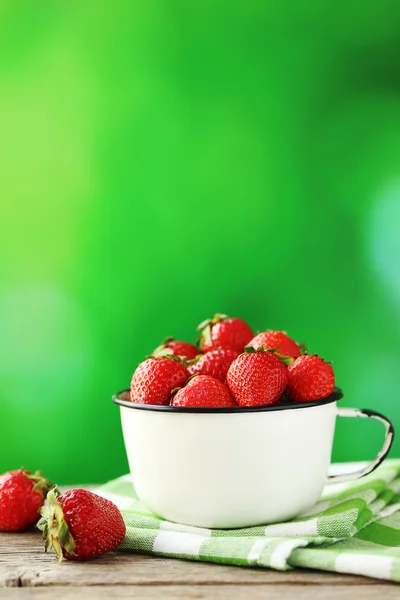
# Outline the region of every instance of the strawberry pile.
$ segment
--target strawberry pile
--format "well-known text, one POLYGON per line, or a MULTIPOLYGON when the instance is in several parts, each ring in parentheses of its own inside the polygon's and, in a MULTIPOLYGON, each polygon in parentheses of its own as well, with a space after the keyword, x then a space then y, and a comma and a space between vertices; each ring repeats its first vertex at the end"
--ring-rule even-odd
POLYGON ((269 330, 255 335, 249 325, 240 319, 219 314, 199 325, 200 338, 197 346, 168 337, 146 360, 139 364, 132 377, 130 389, 130 401, 134 403, 183 407, 225 408, 230 407, 255 407, 273 405, 282 402, 307 402, 324 399, 333 393, 335 386, 334 372, 331 365, 317 355, 308 355, 303 344, 298 344, 283 331, 269 330))

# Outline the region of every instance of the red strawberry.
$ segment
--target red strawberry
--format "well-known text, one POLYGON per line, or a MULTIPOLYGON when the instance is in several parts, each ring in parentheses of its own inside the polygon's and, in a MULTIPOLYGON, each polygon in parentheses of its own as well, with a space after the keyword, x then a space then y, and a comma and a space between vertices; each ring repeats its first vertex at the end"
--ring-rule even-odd
POLYGON ((225 383, 227 374, 229 367, 233 360, 235 360, 239 354, 238 352, 229 348, 224 349, 213 350, 201 356, 194 362, 188 366, 188 370, 191 375, 197 373, 211 376, 225 383))
POLYGON ((282 395, 285 389, 288 380, 287 369, 275 353, 262 350, 256 351, 249 347, 246 352, 240 355, 231 365, 228 371, 227 378, 227 384, 239 406, 257 406, 268 405, 276 403, 282 395))
POLYGON ((307 355, 298 357, 287 369, 288 373, 288 383, 286 392, 293 401, 309 401, 322 399, 327 397, 334 392, 335 383, 334 372, 332 366, 317 355, 307 355))
POLYGON ((137 403, 167 405, 170 401, 171 392, 174 388, 181 387, 190 376, 187 370, 180 360, 168 356, 163 358, 150 358, 139 364, 132 377, 130 391, 130 397, 131 401, 137 403))
POLYGON ((20 469, 8 472, 0 476, 0 531, 18 531, 26 529, 34 525, 39 519, 38 510, 43 506, 46 495, 53 484, 42 477, 39 471, 33 475, 27 470, 20 469))
POLYGON ((152 354, 152 356, 157 357, 164 356, 166 355, 165 350, 171 350, 174 355, 182 357, 186 357, 187 360, 191 360, 201 353, 200 352, 199 349, 195 346, 189 343, 181 341, 177 341, 172 337, 167 337, 161 344, 161 345, 156 348, 152 354))
POLYGON ((237 406, 231 394, 226 386, 218 380, 212 377, 205 375, 198 375, 189 381, 187 385, 176 393, 171 403, 172 406, 195 407, 214 408, 233 407, 237 406))
POLYGON ((301 355, 301 350, 298 344, 288 336, 285 332, 272 330, 267 330, 269 331, 258 333, 248 344, 256 349, 260 347, 264 346, 268 349, 276 349, 279 354, 284 356, 288 356, 295 358, 301 355))
POLYGON ((110 501, 86 490, 80 489, 73 489, 58 497, 58 491, 56 487, 47 494, 48 506, 44 506, 40 511, 42 516, 38 526, 42 531, 42 536, 45 541, 45 551, 48 552, 53 546, 59 562, 64 558, 71 560, 84 560, 96 557, 116 549, 122 542, 125 535, 126 529, 122 516, 117 506, 110 501))
POLYGON ((250 327, 242 320, 237 318, 228 318, 226 315, 216 314, 213 319, 206 320, 199 325, 197 330, 201 331, 200 344, 203 352, 207 352, 213 350, 221 348, 229 348, 243 353, 244 348, 252 338, 254 334, 250 327))

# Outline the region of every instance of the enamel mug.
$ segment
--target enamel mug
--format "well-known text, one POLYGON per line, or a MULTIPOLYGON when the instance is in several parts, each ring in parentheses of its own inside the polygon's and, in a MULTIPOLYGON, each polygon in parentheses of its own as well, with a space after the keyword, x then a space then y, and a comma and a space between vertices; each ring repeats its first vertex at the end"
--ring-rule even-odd
POLYGON ((326 483, 341 482, 362 477, 373 471, 383 460, 390 450, 394 433, 393 427, 386 417, 373 411, 354 408, 338 408, 336 402, 344 395, 338 390, 329 397, 321 401, 281 404, 260 407, 211 409, 163 406, 130 403, 128 390, 113 396, 114 402, 120 406, 123 434, 131 474, 138 497, 150 510, 166 520, 188 525, 211 528, 240 528, 289 520, 308 510, 317 502, 326 483), (348 418, 373 418, 384 424, 386 431, 382 447, 375 459, 364 468, 354 473, 328 477, 335 426, 337 416, 348 418))

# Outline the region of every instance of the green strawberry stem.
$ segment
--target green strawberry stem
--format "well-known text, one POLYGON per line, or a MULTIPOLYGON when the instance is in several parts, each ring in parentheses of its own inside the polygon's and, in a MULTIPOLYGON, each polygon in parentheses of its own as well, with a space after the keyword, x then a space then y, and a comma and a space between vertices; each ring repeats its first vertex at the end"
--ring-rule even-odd
POLYGON ((147 357, 150 358, 164 358, 168 356, 172 357, 174 354, 173 350, 171 348, 161 345, 160 346, 156 348, 153 352, 151 356, 147 357))
POLYGON ((162 357, 164 356, 173 354, 173 350, 167 347, 170 342, 174 341, 174 337, 170 336, 167 336, 161 343, 153 352, 151 356, 154 357, 162 357))
POLYGON ((205 343, 210 344, 212 340, 212 336, 211 334, 212 330, 212 326, 228 318, 228 316, 224 314, 216 313, 212 319, 208 319, 200 323, 196 329, 199 332, 201 332, 200 338, 197 342, 197 347, 202 348, 205 343))
POLYGON ((281 361, 284 365, 289 365, 293 363, 294 362, 294 358, 290 356, 285 356, 278 354, 280 353, 275 353, 276 355, 281 361))
POLYGON ((228 316, 224 314, 216 313, 212 319, 207 319, 203 321, 198 325, 196 329, 197 331, 201 331, 207 327, 208 325, 211 329, 211 326, 221 321, 225 320, 229 317, 228 316))
POLYGON ((195 358, 188 360, 186 360, 186 362, 185 366, 190 366, 194 364, 197 364, 199 361, 204 355, 205 354, 199 353, 195 358))
POLYGON ((41 471, 37 471, 33 474, 27 474, 23 471, 25 476, 34 483, 33 491, 38 491, 42 493, 44 498, 52 487, 53 487, 53 483, 49 480, 41 476, 41 471))
POLYGON ((53 547, 56 553, 58 562, 63 561, 63 549, 70 553, 75 549, 75 542, 70 532, 67 524, 65 520, 61 503, 57 499, 60 494, 57 487, 53 487, 47 494, 47 500, 48 504, 44 506, 40 509, 41 518, 37 526, 42 532, 42 539, 45 540, 45 552, 48 552, 53 547))
POLYGON ((252 346, 245 346, 244 351, 244 353, 248 354, 253 353, 259 352, 263 350, 261 349, 264 347, 260 346, 259 348, 255 348, 252 346))
POLYGON ((281 355, 278 351, 279 347, 271 349, 264 345, 257 348, 255 348, 252 346, 246 346, 244 349, 244 353, 248 354, 249 353, 272 353, 276 355, 280 359, 283 364, 288 365, 292 364, 294 361, 293 357, 281 355))
POLYGON ((200 349, 202 348, 204 344, 211 344, 212 338, 211 332, 212 326, 209 322, 203 329, 202 328, 201 334, 197 343, 197 345, 200 349))
POLYGON ((305 344, 301 342, 297 344, 300 350, 302 356, 303 355, 307 354, 307 349, 306 344, 305 344))
POLYGON ((155 354, 156 350, 152 355, 146 355, 146 359, 163 359, 168 358, 174 360, 175 362, 182 363, 184 362, 183 358, 174 354, 173 350, 169 348, 164 348, 166 349, 161 350, 157 353, 157 357, 155 354))

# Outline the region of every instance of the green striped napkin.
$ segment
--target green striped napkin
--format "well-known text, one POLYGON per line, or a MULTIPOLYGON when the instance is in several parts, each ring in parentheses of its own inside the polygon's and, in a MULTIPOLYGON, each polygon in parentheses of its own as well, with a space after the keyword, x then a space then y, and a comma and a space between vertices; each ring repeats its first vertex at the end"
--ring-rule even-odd
POLYGON ((165 521, 150 512, 137 498, 129 474, 101 486, 96 492, 114 502, 121 510, 126 524, 127 532, 119 550, 124 551, 243 566, 262 567, 283 570, 299 567, 365 575, 400 582, 400 460, 388 460, 371 475, 357 481, 326 486, 321 499, 311 510, 290 522, 233 530, 216 530, 188 526, 165 521))

